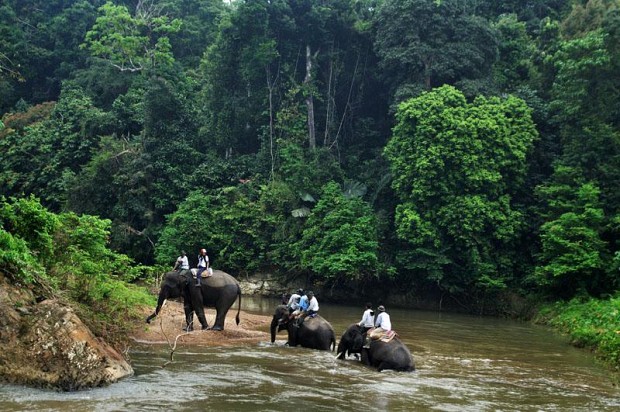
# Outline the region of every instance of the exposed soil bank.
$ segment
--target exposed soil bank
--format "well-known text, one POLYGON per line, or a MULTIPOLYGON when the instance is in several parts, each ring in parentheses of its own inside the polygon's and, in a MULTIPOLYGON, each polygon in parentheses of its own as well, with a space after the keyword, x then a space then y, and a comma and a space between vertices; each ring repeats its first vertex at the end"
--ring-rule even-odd
POLYGON ((133 374, 133 370, 121 354, 101 339, 94 336, 90 330, 79 318, 70 306, 60 300, 50 299, 37 302, 32 291, 23 285, 14 285, 0 272, 0 381, 33 386, 46 387, 63 390, 76 390, 106 385, 133 374))
MULTIPOLYGON (((224 331, 201 330, 197 318, 193 321, 198 325, 197 330, 187 333, 182 330, 185 325, 185 317, 182 303, 175 301, 167 301, 159 315, 148 324, 144 323, 136 327, 130 336, 135 342, 149 344, 174 345, 177 341, 177 348, 181 345, 185 346, 196 345, 221 346, 235 346, 268 341, 270 337, 268 332, 271 320, 271 316, 256 315, 240 311, 240 325, 236 325, 235 318, 237 311, 231 308, 227 314, 224 331)), ((213 325, 215 318, 215 309, 205 308, 205 314, 209 325, 213 325)), ((153 311, 145 309, 144 318, 153 311)))

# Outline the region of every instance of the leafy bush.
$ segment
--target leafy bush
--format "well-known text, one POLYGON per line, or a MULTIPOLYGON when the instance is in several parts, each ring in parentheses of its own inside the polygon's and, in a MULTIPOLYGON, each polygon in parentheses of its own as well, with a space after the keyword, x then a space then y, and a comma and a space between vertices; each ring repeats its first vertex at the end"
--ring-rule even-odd
POLYGON ((25 242, 29 248, 39 260, 43 266, 49 267, 50 260, 54 254, 55 250, 53 235, 58 228, 60 224, 58 216, 48 211, 41 204, 35 197, 31 196, 29 198, 17 199, 12 199, 11 204, 3 200, 0 204, 0 224, 4 229, 25 242))
POLYGON ((58 216, 61 223, 53 238, 60 252, 55 255, 55 264, 51 269, 53 274, 62 280, 74 298, 81 302, 90 303, 105 299, 113 299, 111 292, 119 287, 114 284, 127 280, 133 280, 140 276, 139 269, 133 266, 131 259, 124 255, 111 251, 107 246, 110 228, 110 221, 87 215, 79 216, 73 213, 66 213, 58 216))
POLYGON ((241 187, 229 187, 206 194, 194 192, 179 206, 178 210, 169 216, 156 249, 156 258, 159 263, 172 265, 172 263, 181 250, 186 250, 190 256, 190 264, 193 264, 192 257, 201 248, 205 247, 214 265, 224 270, 249 271, 257 269, 261 262, 260 255, 264 252, 265 246, 261 228, 263 224, 263 213, 259 203, 255 202, 246 192, 252 192, 251 188, 241 187))
POLYGON ((269 262, 288 271, 298 271, 300 263, 299 252, 296 244, 300 238, 304 223, 304 218, 294 216, 296 210, 310 210, 305 208, 311 201, 304 202, 300 193, 295 192, 291 184, 275 180, 261 188, 260 202, 264 211, 264 218, 268 228, 265 232, 269 246, 266 254, 269 262))
POLYGON ((577 346, 593 349, 597 356, 620 371, 620 295, 607 299, 591 299, 584 302, 576 298, 568 302, 558 302, 543 309, 535 321, 551 325, 570 336, 572 343, 577 346))
POLYGON ((479 96, 470 104, 462 92, 451 86, 442 86, 400 104, 396 117, 397 123, 384 152, 389 161, 393 177, 392 186, 401 201, 396 207, 395 222, 396 235, 414 252, 407 256, 424 256, 426 263, 422 267, 417 261, 405 262, 406 266, 428 271, 423 275, 429 280, 433 280, 441 289, 452 292, 469 290, 494 293, 507 287, 518 270, 518 260, 511 255, 526 223, 517 197, 527 171, 526 157, 537 135, 530 110, 523 100, 509 96, 505 98, 486 98, 479 96))
POLYGON ((349 279, 358 280, 366 276, 376 276, 378 264, 378 244, 375 218, 371 208, 368 204, 358 197, 346 198, 338 184, 333 181, 324 186, 321 198, 307 220, 298 248, 301 252, 301 266, 311 271, 326 279, 335 280, 349 279))
POLYGON ((37 275, 43 273, 43 269, 31 253, 25 241, 15 237, 0 227, 0 271, 8 274, 16 280, 26 283, 32 283, 37 275))
POLYGON ((126 256, 112 251, 107 247, 110 225, 110 221, 87 215, 79 216, 73 213, 55 214, 46 210, 37 199, 31 197, 26 199, 13 199, 9 202, 3 199, 0 203, 0 270, 10 274, 16 280, 32 283, 39 278, 44 278, 47 285, 52 287, 54 292, 62 292, 76 303, 90 318, 85 320, 91 325, 100 325, 96 328, 100 334, 107 328, 122 329, 124 321, 137 315, 133 309, 140 305, 154 304, 154 299, 145 289, 126 284, 125 280, 132 280, 140 276, 144 268, 132 265, 132 261, 126 256))

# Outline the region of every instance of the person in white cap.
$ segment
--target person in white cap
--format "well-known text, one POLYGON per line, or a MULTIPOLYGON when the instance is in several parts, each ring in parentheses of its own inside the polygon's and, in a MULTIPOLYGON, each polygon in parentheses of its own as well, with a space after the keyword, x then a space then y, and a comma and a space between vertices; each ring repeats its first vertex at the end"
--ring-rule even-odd
POLYGON ((370 334, 370 339, 377 339, 381 338, 384 334, 392 330, 391 322, 389 314, 385 311, 385 307, 381 304, 377 309, 379 313, 375 320, 375 328, 370 334))
POLYGON ((204 270, 208 270, 209 266, 209 257, 208 257, 206 249, 202 248, 198 256, 198 266, 197 264, 198 271, 196 277, 196 286, 199 287, 201 286, 201 279, 202 273, 204 270))

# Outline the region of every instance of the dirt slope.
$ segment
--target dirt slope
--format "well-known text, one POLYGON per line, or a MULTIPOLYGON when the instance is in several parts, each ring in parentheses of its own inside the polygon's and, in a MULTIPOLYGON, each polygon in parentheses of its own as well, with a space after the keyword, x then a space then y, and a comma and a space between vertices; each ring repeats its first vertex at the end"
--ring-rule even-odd
MULTIPOLYGON (((184 345, 235 346, 270 341, 269 328, 271 321, 271 316, 255 315, 240 311, 240 324, 236 326, 235 317, 237 312, 236 308, 231 308, 227 315, 224 331, 200 330, 200 324, 195 316, 194 321, 198 326, 195 331, 187 333, 182 330, 185 325, 183 306, 180 302, 172 301, 167 301, 159 315, 148 324, 144 323, 137 326, 131 336, 133 340, 140 343, 170 345, 177 341, 177 346, 184 345)), ((207 321, 211 327, 214 323, 216 310, 209 308, 205 310, 207 321)), ((145 310, 144 319, 153 311, 145 310)))

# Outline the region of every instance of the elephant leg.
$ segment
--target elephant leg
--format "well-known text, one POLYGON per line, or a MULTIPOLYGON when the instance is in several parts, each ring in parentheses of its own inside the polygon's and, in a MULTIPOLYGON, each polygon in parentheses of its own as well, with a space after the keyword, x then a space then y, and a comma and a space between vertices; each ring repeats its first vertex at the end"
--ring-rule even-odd
POLYGON ((202 330, 206 330, 210 329, 204 313, 204 309, 201 305, 195 312, 202 327, 201 328, 202 330))
POLYGON ((386 369, 393 369, 393 368, 392 364, 388 362, 387 362, 384 361, 380 362, 377 368, 377 371, 380 372, 386 369))
MULTIPOLYGON (((234 287, 229 286, 221 290, 220 296, 215 303, 216 317, 213 329, 219 331, 224 330, 225 326, 225 322, 226 316, 229 310, 235 302, 237 298, 238 287, 235 284, 234 287)), ((237 315, 236 322, 239 323, 238 320, 239 316, 237 315)))
POLYGON ((182 329, 188 332, 193 330, 193 326, 194 312, 190 305, 188 304, 184 304, 184 310, 186 321, 186 325, 184 329, 182 329))
POLYGON ((365 348, 363 348, 361 352, 361 362, 365 365, 369 366, 371 363, 371 361, 369 353, 369 349, 365 348))
POLYGON ((214 325, 212 329, 212 330, 217 331, 221 331, 224 329, 225 317, 226 311, 221 311, 218 309, 216 309, 216 317, 214 325))
POLYGON ((204 312, 204 307, 202 293, 202 288, 198 288, 191 285, 187 288, 189 288, 189 294, 191 302, 191 306, 193 309, 201 325, 203 330, 209 329, 207 321, 204 312))

